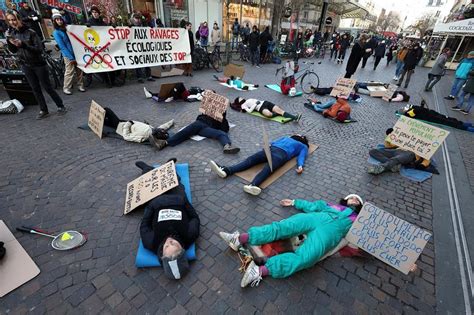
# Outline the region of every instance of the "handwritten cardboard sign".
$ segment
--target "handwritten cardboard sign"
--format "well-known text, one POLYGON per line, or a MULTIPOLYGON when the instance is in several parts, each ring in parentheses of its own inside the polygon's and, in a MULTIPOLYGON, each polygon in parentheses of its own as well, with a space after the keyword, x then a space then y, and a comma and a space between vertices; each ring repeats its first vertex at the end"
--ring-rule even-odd
POLYGON ((450 132, 445 130, 420 121, 405 116, 401 116, 393 128, 393 132, 387 136, 385 140, 399 147, 410 151, 426 159, 430 159, 446 138, 450 132))
POLYGON ((330 96, 337 97, 345 99, 349 99, 348 98, 357 81, 355 79, 339 78, 336 82, 331 91, 330 96))
POLYGON ((242 79, 245 73, 245 69, 243 65, 239 65, 233 64, 232 63, 227 65, 224 68, 224 76, 229 78, 232 76, 237 77, 242 79))
POLYGON ((105 116, 105 109, 100 106, 99 104, 92 100, 91 103, 88 120, 88 125, 91 130, 100 138, 102 138, 102 133, 104 124, 105 116))
POLYGON ((396 91, 398 87, 398 86, 394 84, 390 84, 387 89, 383 96, 382 97, 383 100, 388 101, 392 98, 393 95, 396 91))
POLYGON ((273 173, 272 160, 271 152, 270 148, 268 135, 264 127, 263 130, 263 149, 265 153, 270 169, 273 173))
POLYGON ((212 91, 207 90, 203 93, 203 97, 199 111, 199 112, 204 114, 221 122, 223 121, 223 115, 226 110, 229 103, 230 103, 228 99, 221 95, 212 92, 212 91))
POLYGON ((150 171, 127 184, 124 214, 127 214, 139 206, 175 187, 179 185, 174 162, 171 161, 163 165, 150 171))
POLYGON ((430 233, 375 206, 369 203, 365 203, 356 220, 346 236, 347 240, 370 254, 402 272, 407 274, 420 255, 431 236, 430 233))

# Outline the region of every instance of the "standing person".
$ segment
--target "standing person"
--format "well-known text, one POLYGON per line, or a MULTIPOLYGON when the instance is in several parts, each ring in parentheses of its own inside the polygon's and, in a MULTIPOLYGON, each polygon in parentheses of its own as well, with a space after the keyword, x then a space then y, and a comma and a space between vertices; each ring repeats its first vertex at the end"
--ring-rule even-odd
POLYGON ((200 23, 200 24, 195 34, 195 38, 197 44, 198 43, 200 42, 200 31, 202 27, 203 23, 200 23))
POLYGON ((10 28, 7 35, 8 49, 17 55, 23 71, 41 109, 36 119, 43 119, 49 115, 47 104, 41 89, 41 85, 55 102, 58 108, 58 114, 66 114, 66 109, 61 98, 52 87, 46 62, 43 57, 43 45, 39 36, 31 29, 22 23, 20 15, 15 11, 7 11, 6 16, 7 21, 10 28))
MULTIPOLYGON (((144 83, 144 80, 151 81, 155 81, 155 79, 153 79, 151 75, 151 71, 150 67, 142 67, 140 68, 135 68, 135 71, 138 83, 144 83)), ((129 22, 130 22, 130 27, 146 27, 148 26, 146 20, 142 14, 140 13, 134 13, 131 18, 129 22)))
MULTIPOLYGON (((163 28, 165 27, 161 19, 160 18, 156 18, 156 22, 155 23, 157 28, 163 28)), ((184 27, 186 26, 184 23, 184 27)))
POLYGON ((40 16, 36 11, 31 8, 27 2, 24 2, 19 12, 23 24, 27 26, 29 28, 35 31, 38 36, 42 41, 44 39, 43 34, 41 30, 40 23, 40 16))
MULTIPOLYGON (((189 38, 190 48, 191 58, 192 58, 194 50, 194 35, 192 31, 191 32, 192 26, 193 25, 189 22, 187 22, 185 26, 186 29, 188 33, 189 38)), ((192 71, 193 70, 192 65, 192 59, 191 62, 184 65, 184 75, 192 77, 193 76, 192 71)))
POLYGON ((386 55, 387 59, 387 65, 386 63, 387 67, 393 59, 393 53, 397 51, 397 46, 396 42, 393 42, 389 47, 386 55))
POLYGON ((251 58, 252 66, 256 65, 256 67, 260 68, 260 64, 259 59, 260 59, 259 52, 259 41, 260 43, 259 33, 256 25, 252 26, 252 31, 249 36, 249 47, 251 58))
POLYGON ((232 25, 232 39, 231 48, 232 50, 237 47, 238 43, 238 39, 240 32, 240 25, 237 18, 235 18, 235 20, 233 24, 232 25))
POLYGON ((368 36, 364 34, 363 33, 355 43, 351 51, 351 52, 346 68, 346 73, 344 77, 345 78, 351 78, 352 75, 356 72, 357 68, 365 53, 365 52, 364 48, 366 43, 367 37, 368 36))
POLYGON ((410 81, 411 76, 414 72, 414 70, 416 66, 419 62, 423 56, 423 50, 420 46, 419 42, 416 42, 413 46, 408 52, 404 60, 404 65, 402 73, 397 85, 400 87, 403 82, 406 73, 407 77, 405 83, 404 88, 407 88, 410 81))
POLYGON ((219 45, 222 39, 221 32, 218 26, 217 22, 214 22, 212 31, 211 32, 211 42, 213 46, 219 45))
POLYGON ((365 47, 365 51, 362 62, 362 68, 365 68, 368 58, 373 54, 375 49, 377 46, 377 40, 375 36, 371 36, 370 40, 367 43, 365 47))
POLYGON ((374 69, 375 71, 377 67, 381 60, 384 56, 385 55, 386 45, 384 40, 377 45, 377 46, 374 53, 375 55, 374 69))
POLYGON ((325 44, 328 40, 329 38, 329 34, 330 35, 328 30, 326 30, 326 31, 323 35, 323 41, 325 44))
POLYGON ((68 95, 72 95, 73 80, 75 73, 77 76, 77 84, 79 92, 84 92, 86 91, 83 85, 83 73, 77 66, 73 49, 70 41, 67 35, 66 28, 66 24, 61 14, 57 10, 53 9, 52 19, 54 28, 53 36, 63 56, 65 67, 63 90, 64 94, 68 95))
POLYGON ((260 62, 263 63, 265 62, 265 58, 267 51, 269 42, 273 41, 273 38, 269 30, 269 26, 266 26, 264 31, 260 34, 260 62))
POLYGON ((431 91, 435 84, 439 81, 440 81, 441 77, 445 75, 446 71, 445 65, 451 53, 451 52, 450 48, 445 48, 437 59, 431 70, 428 74, 428 80, 425 86, 425 91, 431 91))
POLYGON ((246 23, 245 27, 242 29, 241 34, 242 39, 242 43, 246 45, 248 44, 249 36, 251 32, 251 30, 248 23, 246 23))
POLYGON ((341 39, 340 44, 339 53, 337 61, 338 65, 340 63, 342 64, 345 58, 346 51, 349 46, 350 46, 350 42, 348 37, 347 34, 343 34, 341 39))
POLYGON ((397 53, 396 60, 397 61, 396 66, 395 76, 394 76, 393 80, 398 81, 399 79, 404 66, 404 60, 408 52, 408 48, 406 44, 407 43, 402 43, 397 53))
POLYGON ((204 47, 208 46, 208 41, 209 31, 208 27, 207 22, 203 22, 201 27, 199 31, 200 37, 200 42, 202 47, 204 47))
POLYGON ((460 94, 458 95, 457 100, 457 105, 451 108, 454 110, 460 110, 463 114, 467 115, 470 111, 474 104, 474 69, 469 72, 469 77, 460 94), (468 95, 468 102, 466 107, 464 110, 463 107, 464 103, 466 94, 468 95))
POLYGON ((445 97, 445 99, 450 100, 454 100, 457 95, 458 95, 461 88, 466 82, 468 77, 469 73, 473 67, 474 61, 474 51, 469 51, 467 58, 463 58, 460 62, 456 69, 455 75, 455 79, 452 86, 451 91, 449 96, 445 97))
POLYGON ((330 56, 329 60, 331 60, 334 53, 334 59, 338 58, 337 57, 339 41, 339 34, 338 36, 335 32, 332 37, 331 43, 330 56))

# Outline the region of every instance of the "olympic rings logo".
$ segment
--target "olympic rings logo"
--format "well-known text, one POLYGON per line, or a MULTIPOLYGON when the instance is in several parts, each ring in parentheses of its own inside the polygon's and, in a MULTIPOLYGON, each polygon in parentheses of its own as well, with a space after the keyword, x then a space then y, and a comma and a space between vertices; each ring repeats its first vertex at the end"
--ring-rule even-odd
POLYGON ((89 54, 84 54, 83 56, 83 60, 85 64, 90 64, 90 66, 94 69, 105 68, 109 68, 108 64, 111 64, 113 59, 112 58, 109 54, 105 54, 101 56, 99 55, 95 55, 92 61, 89 60, 93 57, 89 54))

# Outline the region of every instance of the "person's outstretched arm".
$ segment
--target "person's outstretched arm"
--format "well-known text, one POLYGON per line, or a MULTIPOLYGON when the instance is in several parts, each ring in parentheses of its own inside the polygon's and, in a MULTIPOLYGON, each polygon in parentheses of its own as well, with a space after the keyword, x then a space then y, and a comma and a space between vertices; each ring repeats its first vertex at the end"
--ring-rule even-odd
POLYGON ((312 202, 300 199, 293 199, 295 200, 288 199, 284 199, 280 201, 280 205, 285 206, 293 206, 297 209, 307 213, 314 212, 318 212, 323 210, 327 207, 327 203, 323 200, 319 200, 312 202))
POLYGON ((303 168, 307 154, 308 154, 308 147, 305 145, 303 145, 303 147, 300 151, 297 158, 297 170, 298 174, 301 174, 303 172, 303 168))

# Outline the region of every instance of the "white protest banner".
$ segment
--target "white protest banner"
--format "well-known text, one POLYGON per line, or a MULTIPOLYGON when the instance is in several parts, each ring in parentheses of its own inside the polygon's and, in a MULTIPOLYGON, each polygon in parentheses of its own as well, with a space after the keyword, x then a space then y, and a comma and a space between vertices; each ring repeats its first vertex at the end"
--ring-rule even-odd
POLYGON ((86 73, 93 73, 111 71, 122 69, 131 69, 174 64, 191 63, 190 47, 188 31, 182 28, 116 27, 90 27, 75 25, 68 25, 67 32, 73 48, 78 67, 86 73))
POLYGON ((200 108, 199 107, 199 112, 204 114, 221 122, 223 121, 223 114, 227 109, 228 104, 230 103, 228 99, 221 95, 212 92, 212 91, 207 90, 202 93, 203 97, 200 108))
POLYGON ((354 79, 343 78, 339 78, 336 82, 331 91, 330 96, 346 99, 348 99, 349 96, 351 92, 357 81, 354 79))
POLYGON ((139 206, 179 185, 174 162, 171 161, 163 165, 150 171, 127 184, 124 214, 127 214, 139 206))
POLYGON ((105 116, 105 109, 100 106, 99 104, 92 100, 91 103, 88 120, 88 125, 91 130, 97 135, 101 138, 102 138, 102 133, 104 124, 105 116))
POLYGON ((272 161, 272 159, 268 135, 264 127, 263 128, 263 147, 269 166, 271 171, 273 172, 272 161))
POLYGON ((371 204, 366 202, 353 225, 346 236, 348 241, 375 257, 397 269, 405 274, 409 272, 423 250, 427 242, 432 237, 430 233, 379 208, 371 204))
POLYGON ((412 152, 426 159, 430 159, 432 156, 441 145, 450 132, 417 120, 405 116, 401 116, 393 128, 393 132, 388 135, 385 140, 401 148, 412 152))
POLYGON ((392 97, 393 95, 396 91, 398 87, 398 86, 394 84, 390 84, 388 87, 388 88, 382 97, 383 100, 385 101, 389 101, 392 97))

